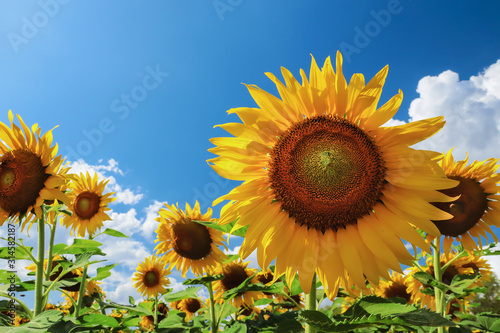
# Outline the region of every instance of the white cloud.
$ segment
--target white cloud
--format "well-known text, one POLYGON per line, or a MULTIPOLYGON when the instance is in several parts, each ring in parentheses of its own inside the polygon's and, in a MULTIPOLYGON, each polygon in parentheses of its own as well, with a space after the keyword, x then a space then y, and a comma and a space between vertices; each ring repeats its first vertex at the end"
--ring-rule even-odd
POLYGON ((158 217, 158 210, 165 205, 164 203, 155 200, 153 204, 151 204, 143 210, 146 212, 146 216, 145 220, 141 223, 141 231, 143 236, 147 239, 152 240, 154 231, 157 229, 158 223, 155 219, 158 217))
POLYGON ((471 160, 482 160, 492 157, 498 157, 498 148, 500 144, 500 89, 500 59, 476 76, 472 76, 469 80, 459 80, 458 74, 449 70, 443 72, 437 76, 426 76, 419 81, 417 91, 421 96, 412 101, 409 111, 411 121, 443 115, 447 122, 445 126, 440 132, 416 146, 421 149, 428 149, 443 152, 455 147, 454 156, 458 159, 462 159, 469 153, 471 160))
POLYGON ((129 296, 132 296, 136 302, 143 299, 134 286, 135 283, 132 279, 134 273, 126 273, 126 274, 113 270, 111 275, 103 281, 102 288, 105 292, 108 299, 118 303, 125 304, 129 304, 129 296))
MULTIPOLYGON (((118 166, 118 162, 113 159, 109 160, 107 165, 103 164, 95 165, 90 165, 82 159, 80 159, 70 164, 71 170, 70 172, 77 174, 89 172, 92 177, 96 173, 102 179, 108 179, 109 181, 106 186, 107 192, 115 192, 116 200, 111 203, 113 204, 120 203, 128 205, 136 204, 142 199, 143 195, 142 193, 136 193, 128 188, 124 189, 118 183, 115 177, 107 174, 109 172, 123 176, 124 174, 122 170, 118 166)), ((99 163, 103 162, 99 159, 99 163)))
POLYGON ((139 262, 143 261, 147 257, 151 255, 148 249, 140 242, 132 239, 128 239, 107 237, 105 240, 97 239, 104 244, 101 248, 104 253, 106 253, 107 264, 114 263, 120 263, 120 266, 124 266, 135 270, 139 262))
MULTIPOLYGON (((491 266, 492 270, 499 279, 500 277, 500 255, 493 255, 489 256, 484 256, 484 257, 491 266)), ((497 244, 495 248, 493 248, 500 252, 500 244, 497 244)))
POLYGON ((129 236, 140 230, 142 222, 136 218, 138 212, 133 208, 124 213, 118 213, 113 211, 110 215, 111 221, 105 222, 106 228, 111 228, 119 231, 123 233, 128 236, 129 236))

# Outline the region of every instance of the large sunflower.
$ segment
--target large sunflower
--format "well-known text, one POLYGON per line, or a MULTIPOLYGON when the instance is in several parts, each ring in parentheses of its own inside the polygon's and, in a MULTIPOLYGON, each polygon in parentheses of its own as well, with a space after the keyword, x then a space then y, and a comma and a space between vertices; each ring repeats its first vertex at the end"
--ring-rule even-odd
POLYGON ((86 175, 82 174, 74 176, 69 186, 70 192, 69 196, 71 200, 70 209, 73 213, 73 216, 64 215, 61 224, 67 227, 71 227, 71 233, 75 234, 79 237, 84 237, 86 232, 90 235, 92 235, 103 226, 103 221, 112 219, 105 212, 111 209, 107 207, 109 203, 117 198, 111 196, 115 193, 113 192, 103 194, 105 187, 109 180, 99 180, 96 172, 92 178, 87 171, 86 175))
POLYGON ((144 262, 139 263, 137 269, 132 278, 133 281, 137 281, 134 286, 143 296, 147 296, 149 298, 165 292, 167 287, 170 283, 170 281, 167 277, 171 272, 164 268, 167 264, 164 259, 153 255, 144 259, 144 262))
POLYGON ((219 126, 236 137, 212 138, 211 142, 217 146, 208 150, 219 156, 209 161, 213 169, 222 177, 245 182, 213 203, 230 200, 221 210, 220 224, 229 223, 239 218, 234 228, 249 226, 239 254, 245 258, 256 249, 259 265, 264 268, 276 259, 276 277, 286 273, 286 281, 291 284, 297 271, 303 291, 309 293, 314 272, 318 275, 330 297, 335 297, 339 286, 351 278, 359 286, 365 286, 365 276, 372 284, 377 284, 379 276, 389 277, 388 267, 401 272, 400 262, 410 264, 412 257, 406 249, 401 239, 428 249, 413 225, 435 236, 440 232, 430 220, 450 219, 451 215, 431 205, 430 201, 450 201, 449 197, 435 190, 453 187, 457 182, 445 178, 444 173, 432 159, 439 155, 434 152, 411 149, 410 146, 436 133, 444 124, 442 116, 392 127, 380 127, 397 113, 402 100, 401 91, 377 110, 377 105, 388 70, 387 65, 366 85, 362 74, 354 74, 348 85, 342 71, 342 55, 337 53, 335 74, 329 57, 320 71, 313 57, 309 79, 301 69, 302 84, 298 83, 288 70, 282 69, 286 86, 271 74, 266 75, 276 84, 281 100, 254 86, 246 86, 260 108, 238 108, 227 111, 238 114, 243 123, 231 123, 219 126))
POLYGON ((218 246, 222 246, 223 237, 221 232, 212 228, 207 227, 194 221, 212 221, 212 210, 209 208, 206 214, 201 215, 199 203, 197 201, 193 210, 187 202, 185 211, 183 211, 177 206, 165 204, 166 208, 162 208, 158 212, 160 216, 156 220, 160 223, 156 231, 157 235, 155 251, 159 254, 165 253, 164 258, 173 267, 177 266, 178 271, 182 270, 182 276, 185 277, 188 269, 196 276, 202 275, 206 272, 212 272, 219 263, 226 257, 218 246))
POLYGON ((58 148, 56 144, 52 147, 52 129, 40 136, 41 130, 36 123, 29 129, 18 114, 17 117, 23 130, 14 124, 13 113, 9 110, 10 129, 5 123, 0 122, 0 227, 7 218, 24 218, 22 222, 22 229, 29 223, 33 222, 35 217, 42 218, 42 205, 45 200, 51 201, 56 199, 68 205, 70 200, 59 188, 66 183, 65 174, 61 172, 63 160, 60 155, 56 156, 58 148))
POLYGON ((444 155, 440 163, 448 178, 460 181, 459 185, 453 188, 440 191, 453 197, 458 197, 456 201, 435 203, 437 207, 453 215, 453 218, 434 222, 444 236, 445 252, 448 252, 454 240, 461 242, 466 250, 473 250, 482 248, 481 236, 488 238, 487 233, 491 234, 495 242, 499 242, 496 236, 492 231, 490 225, 500 227, 500 175, 495 173, 499 166, 498 159, 489 159, 481 162, 475 161, 467 166, 468 158, 455 162, 451 150, 444 155), (477 240, 476 244, 473 238, 477 240))

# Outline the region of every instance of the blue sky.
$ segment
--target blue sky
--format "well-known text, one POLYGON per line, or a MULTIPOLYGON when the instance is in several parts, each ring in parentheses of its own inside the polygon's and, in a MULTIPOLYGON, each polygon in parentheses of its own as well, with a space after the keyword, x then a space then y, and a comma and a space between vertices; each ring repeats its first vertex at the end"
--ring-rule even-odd
MULTIPOLYGON (((112 206, 115 220, 109 224, 132 235, 125 243, 109 243, 110 259, 120 260, 119 254, 113 257, 113 249, 136 248, 129 264, 116 267, 116 283, 107 287, 112 290, 129 278, 139 261, 152 252, 155 213, 162 202, 183 204, 199 199, 205 211, 213 199, 238 185, 216 175, 206 163, 209 158, 210 138, 227 134, 212 126, 238 120, 225 113, 229 108, 256 105, 242 83, 254 84, 273 93, 277 90, 263 73, 271 72, 280 77, 281 65, 297 75, 302 67, 308 72, 312 53, 319 63, 340 49, 344 55, 344 74, 363 73, 368 80, 388 63, 390 68, 381 101, 385 101, 402 89, 404 100, 394 123, 442 115, 451 119, 439 138, 423 145, 443 152, 456 145, 458 157, 464 157, 467 150, 474 161, 497 156, 500 143, 500 62, 500 26, 498 22, 499 3, 494 1, 471 2, 467 1, 439 2, 410 0, 368 1, 266 1, 262 0, 152 1, 145 2, 125 0, 119 2, 60 0, 23 1, 7 0, 0 3, 0 121, 8 122, 7 113, 9 109, 21 115, 28 124, 38 123, 44 131, 60 124, 53 135, 63 155, 75 163, 75 170, 95 170, 113 179, 109 188, 118 193, 121 199, 112 206)), ((62 234, 59 241, 65 242, 68 235, 62 234)), ((116 292, 116 300, 127 301, 116 292)), ((132 290, 128 284, 121 293, 132 290)))

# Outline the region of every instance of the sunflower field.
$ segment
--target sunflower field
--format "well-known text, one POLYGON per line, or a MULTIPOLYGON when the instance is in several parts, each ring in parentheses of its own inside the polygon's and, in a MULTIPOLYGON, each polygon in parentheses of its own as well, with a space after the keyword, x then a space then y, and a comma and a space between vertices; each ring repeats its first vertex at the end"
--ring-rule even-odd
POLYGON ((498 157, 481 161, 455 160, 452 153, 417 149, 412 146, 436 134, 446 124, 443 116, 392 126, 384 126, 397 112, 404 96, 401 91, 383 104, 379 102, 388 70, 387 65, 366 83, 363 74, 355 74, 348 80, 342 75, 343 56, 338 52, 335 59, 327 58, 320 69, 313 57, 309 73, 300 69, 301 83, 284 67, 281 80, 271 73, 265 73, 276 86, 279 96, 275 96, 253 85, 246 86, 258 108, 232 108, 227 113, 237 115, 241 121, 218 125, 230 136, 211 138, 213 157, 206 162, 218 175, 241 184, 212 202, 221 212, 215 219, 211 208, 203 213, 198 202, 165 205, 157 212, 154 254, 139 262, 132 280, 142 299, 129 298, 129 304, 119 304, 107 298, 100 285, 119 263, 99 264, 107 260, 98 236, 127 237, 124 233, 106 227, 108 206, 116 197, 105 189, 108 180, 86 173, 75 174, 60 154, 51 129, 43 134, 37 123, 29 127, 20 116, 9 111, 9 124, 0 123, 0 225, 8 231, 1 244, 0 297, 0 332, 382 332, 500 332, 500 314, 473 311, 494 275, 484 256, 500 254, 494 247, 498 241, 491 227, 500 227, 500 178, 498 157), (17 260, 29 260, 30 280, 21 280, 11 266, 17 260), (173 292, 168 277, 174 269, 184 277, 185 290, 173 292), (59 228, 68 228, 74 238, 72 244, 53 244, 59 228), (228 237, 242 237, 239 254, 227 255, 228 237), (23 244, 31 228, 37 228, 37 249, 23 244), (246 259, 255 252, 260 270, 249 268, 246 259), (34 293, 34 304, 26 304, 18 295, 25 292, 34 293), (57 290, 65 300, 51 305, 48 297, 57 290), (89 267, 98 264, 96 275, 89 274, 89 267), (199 296, 201 291, 209 296, 205 299, 199 296), (13 237, 19 228, 21 236, 13 237))

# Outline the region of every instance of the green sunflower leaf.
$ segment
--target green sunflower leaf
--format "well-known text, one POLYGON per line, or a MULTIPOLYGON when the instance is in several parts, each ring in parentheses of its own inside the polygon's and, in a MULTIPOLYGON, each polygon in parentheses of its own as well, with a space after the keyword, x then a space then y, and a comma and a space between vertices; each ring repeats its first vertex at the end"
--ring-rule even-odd
POLYGON ((445 327, 453 327, 457 325, 454 322, 443 317, 435 312, 429 310, 424 308, 422 308, 409 313, 397 314, 397 318, 402 320, 409 324, 419 326, 445 327))
POLYGON ((84 325, 88 325, 93 326, 100 325, 106 327, 116 327, 120 326, 118 322, 115 318, 101 314, 86 314, 80 318, 80 323, 84 325))
POLYGON ((308 324, 314 327, 324 330, 332 329, 335 325, 335 324, 328 316, 323 313, 319 311, 311 310, 305 310, 299 312, 299 319, 303 320, 308 324))
MULTIPOLYGON (((0 248, 0 259, 15 260, 31 260, 31 257, 28 255, 31 254, 33 250, 33 247, 26 247, 26 249, 23 248, 16 245, 17 246, 11 247, 4 247, 0 248)), ((5 238, 4 238, 0 238, 7 241, 9 240, 5 238)))
POLYGON ((58 323, 63 320, 64 313, 56 310, 49 310, 39 314, 29 322, 17 327, 13 327, 1 328, 0 332, 5 333, 14 333, 47 332, 50 328, 58 323))
POLYGON ((99 281, 104 279, 110 276, 111 274, 110 270, 117 266, 120 263, 114 263, 116 264, 112 264, 97 268, 97 272, 96 276, 91 280, 95 280, 99 281))
POLYGON ((127 238, 130 237, 126 235, 119 231, 109 228, 108 228, 102 232, 102 234, 106 234, 115 237, 123 237, 127 238))
POLYGON ((225 277, 221 274, 217 274, 219 275, 209 276, 204 276, 199 278, 187 279, 184 282, 183 280, 183 285, 208 285, 206 284, 216 281, 221 280, 225 277))
MULTIPOLYGON (((192 220, 195 222, 222 232, 228 234, 230 233, 236 223, 238 219, 236 219, 236 220, 230 223, 224 225, 220 225, 215 222, 209 221, 204 221, 192 220)), ((232 232, 231 235, 237 235, 235 236, 245 237, 248 226, 244 226, 232 232)))
POLYGON ((173 302, 189 298, 198 298, 197 293, 201 288, 202 287, 189 287, 186 289, 178 292, 172 293, 166 296, 164 296, 164 301, 167 302, 173 302))

